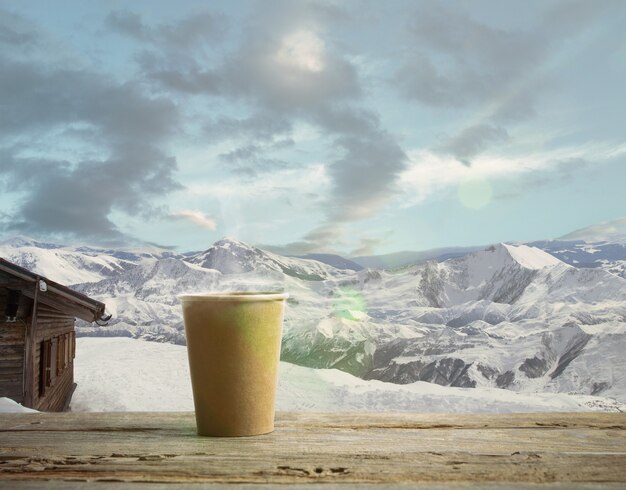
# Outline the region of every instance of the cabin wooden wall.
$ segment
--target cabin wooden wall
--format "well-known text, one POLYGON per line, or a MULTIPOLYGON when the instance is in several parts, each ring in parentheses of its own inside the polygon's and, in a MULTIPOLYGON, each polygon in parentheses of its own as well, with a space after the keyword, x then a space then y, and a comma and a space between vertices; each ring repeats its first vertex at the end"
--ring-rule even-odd
POLYGON ((23 399, 24 346, 25 338, 25 327, 26 329, 25 317, 29 315, 32 301, 22 297, 18 311, 18 321, 7 323, 5 320, 5 310, 8 293, 8 289, 4 288, 0 288, 0 397, 8 397, 20 403, 23 399))
POLYGON ((74 380, 73 365, 75 345, 75 319, 40 303, 37 309, 37 326, 35 332, 35 351, 34 360, 35 366, 33 408, 42 411, 61 411, 67 408, 74 389, 74 380), (46 386, 45 374, 41 367, 43 350, 48 339, 51 343, 50 350, 51 355, 50 364, 50 384, 46 386), (67 362, 60 362, 59 355, 63 359, 66 354, 67 362))
MULTIPOLYGON (((36 310, 36 325, 34 330, 35 342, 35 349, 33 357, 33 384, 31 388, 33 395, 33 402, 31 407, 41 411, 61 411, 67 408, 75 386, 74 381, 73 364, 75 348, 75 319, 55 309, 39 303, 36 310), (46 340, 50 342, 50 386, 43 386, 41 359, 46 340), (57 364, 59 356, 63 356, 64 362, 57 364)), ((25 356, 26 332, 32 322, 32 300, 22 295, 20 301, 16 322, 6 323, 5 318, 5 310, 8 292, 8 288, 0 288, 0 396, 10 398, 20 403, 24 402, 25 356)))

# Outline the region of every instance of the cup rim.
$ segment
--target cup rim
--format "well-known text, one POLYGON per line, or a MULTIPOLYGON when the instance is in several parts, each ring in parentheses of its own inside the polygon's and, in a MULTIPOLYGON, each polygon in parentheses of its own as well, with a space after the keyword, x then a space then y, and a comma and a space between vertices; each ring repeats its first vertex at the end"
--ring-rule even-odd
POLYGON ((283 292, 261 291, 223 291, 219 292, 208 292, 183 294, 176 296, 182 301, 238 301, 242 302, 251 301, 263 301, 284 300, 289 297, 289 293, 283 292))

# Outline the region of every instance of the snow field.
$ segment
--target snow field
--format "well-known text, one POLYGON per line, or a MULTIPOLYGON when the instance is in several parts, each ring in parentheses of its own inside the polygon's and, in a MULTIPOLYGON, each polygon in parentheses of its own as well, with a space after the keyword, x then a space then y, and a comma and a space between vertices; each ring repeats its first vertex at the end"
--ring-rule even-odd
MULTIPOLYGON (((451 388, 423 382, 401 385, 373 380, 365 381, 338 370, 328 369, 312 369, 281 362, 276 410, 309 411, 364 411, 467 412, 526 412, 549 411, 613 411, 626 406, 606 398, 558 393, 522 393, 490 388, 451 388)), ((75 365, 75 379, 78 385, 71 404, 72 411, 193 411, 193 401, 185 347, 126 338, 78 338, 75 365)))

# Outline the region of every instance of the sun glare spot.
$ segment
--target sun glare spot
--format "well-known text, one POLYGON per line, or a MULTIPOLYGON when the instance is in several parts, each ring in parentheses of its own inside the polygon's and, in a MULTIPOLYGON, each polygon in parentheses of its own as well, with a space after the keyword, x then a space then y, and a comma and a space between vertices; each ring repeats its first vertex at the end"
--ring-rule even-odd
POLYGON ((481 177, 474 177, 463 180, 459 183, 457 191, 459 200, 465 207, 473 209, 480 209, 490 203, 492 195, 492 189, 490 183, 485 179, 481 177))
POLYGON ((281 45, 276 55, 276 61, 280 64, 284 66, 310 72, 319 72, 323 70, 324 66, 323 60, 324 48, 324 42, 311 31, 300 30, 288 35, 283 38, 281 45))

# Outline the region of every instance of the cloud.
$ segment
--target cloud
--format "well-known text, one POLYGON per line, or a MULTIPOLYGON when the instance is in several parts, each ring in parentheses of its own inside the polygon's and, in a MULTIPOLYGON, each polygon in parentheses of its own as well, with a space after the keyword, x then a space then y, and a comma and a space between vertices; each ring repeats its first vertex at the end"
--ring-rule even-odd
POLYGON ((334 224, 324 224, 315 228, 303 236, 301 240, 296 241, 282 245, 272 245, 266 244, 258 245, 262 248, 282 255, 295 256, 300 256, 312 253, 321 253, 342 254, 341 250, 352 249, 349 253, 343 255, 352 256, 358 256, 373 255, 377 247, 386 242, 385 238, 368 237, 360 238, 350 238, 349 234, 344 225, 340 223, 334 224))
MULTIPOLYGON (((549 150, 532 152, 525 148, 507 148, 507 155, 489 151, 476 157, 473 161, 471 167, 461 164, 456 158, 428 150, 413 151, 409 155, 410 163, 399 179, 399 186, 402 190, 399 202, 401 206, 411 206, 421 202, 434 194, 450 189, 454 189, 465 182, 475 181, 485 183, 498 179, 525 178, 537 178, 552 182, 569 178, 571 173, 581 168, 605 163, 626 156, 626 143, 603 143, 576 145, 549 150)), ((528 185, 535 185, 530 180, 528 185)))
POLYGON ((395 185, 397 178, 404 169, 406 160, 405 153, 390 136, 383 133, 375 133, 375 139, 368 139, 364 137, 341 137, 337 139, 336 144, 346 150, 344 156, 330 164, 329 173, 334 183, 328 206, 328 216, 329 220, 350 221, 359 220, 371 217, 395 194, 395 185))
POLYGON ((301 240, 282 245, 272 245, 266 244, 260 245, 260 247, 282 255, 305 255, 309 253, 337 253, 337 247, 343 243, 345 232, 343 226, 336 224, 324 224, 315 228, 303 236, 301 240))
POLYGON ((568 81, 560 80, 555 64, 561 62, 564 44, 583 36, 621 7, 619 1, 588 2, 581 0, 554 2, 541 9, 526 12, 534 18, 519 27, 502 28, 503 23, 494 24, 493 19, 476 17, 478 10, 465 11, 461 8, 452 8, 442 3, 419 6, 409 18, 408 33, 414 44, 391 79, 395 89, 406 98, 427 106, 471 111, 471 116, 458 133, 450 136, 433 149, 453 156, 467 165, 481 152, 509 141, 508 133, 503 124, 511 124, 535 116, 542 98, 568 81))
POLYGON ((602 155, 593 161, 588 160, 589 155, 583 158, 584 152, 580 152, 580 156, 565 156, 563 159, 546 162, 546 166, 542 167, 538 167, 532 172, 522 172, 518 169, 514 169, 513 175, 520 174, 520 178, 514 190, 494 194, 494 199, 504 199, 515 198, 523 195, 529 189, 536 189, 549 186, 557 186, 572 180, 577 173, 584 169, 588 169, 612 158, 608 155, 602 155))
MULTIPOLYGON (((543 40, 533 32, 521 31, 507 31, 489 26, 476 20, 456 9, 452 10, 438 4, 419 9, 409 22, 409 31, 416 44, 416 48, 396 74, 394 80, 402 95, 427 105, 438 106, 463 106, 471 104, 486 104, 523 78, 531 84, 528 75, 536 65, 540 63, 545 51, 543 40)), ((533 105, 529 104, 524 90, 510 96, 499 110, 506 112, 510 116, 523 116, 533 111, 533 105)))
POLYGON ((29 34, 35 45, 41 44, 40 50, 16 61, 10 48, 0 48, 0 105, 3 109, 3 116, 0 120, 0 174, 5 193, 14 193, 19 197, 6 229, 27 233, 78 237, 119 242, 127 239, 109 216, 115 211, 148 217, 162 212, 152 201, 182 187, 173 179, 177 161, 166 152, 165 146, 176 132, 179 119, 178 108, 167 98, 146 96, 140 84, 132 82, 120 83, 102 73, 80 66, 70 66, 48 54, 48 63, 42 64, 43 44, 35 42, 44 35, 32 29, 29 34), (72 139, 72 133, 81 137, 72 139))
POLYGON ((272 141, 279 135, 285 136, 290 134, 292 130, 292 123, 286 118, 280 118, 273 114, 261 113, 257 113, 247 117, 238 119, 236 118, 221 116, 209 122, 205 123, 203 129, 205 134, 214 140, 237 140, 272 141))
MULTIPOLYGON (((245 178, 257 178, 261 175, 276 173, 289 167, 291 163, 275 155, 277 141, 290 139, 293 126, 301 122, 320 130, 320 140, 328 142, 329 156, 326 165, 331 182, 328 196, 323 202, 324 219, 318 227, 325 230, 336 222, 346 223, 371 217, 387 203, 397 190, 395 183, 407 164, 406 154, 394 136, 384 128, 377 113, 363 108, 363 91, 356 66, 334 40, 333 29, 342 28, 349 19, 344 12, 331 5, 317 2, 271 2, 262 4, 254 13, 239 44, 220 60, 207 63, 183 57, 182 62, 173 50, 162 49, 140 57, 140 64, 144 75, 161 89, 192 97, 205 96, 212 99, 240 103, 249 109, 250 113, 238 119, 225 117, 214 119, 205 125, 205 133, 217 140, 228 139, 241 142, 238 146, 221 154, 218 159, 231 171, 245 178)), ((302 249, 312 246, 328 247, 328 241, 304 236, 298 247, 302 249)))
POLYGON ((361 238, 359 246, 350 252, 350 257, 368 256, 373 255, 377 247, 378 247, 386 241, 384 238, 361 238))
POLYGON ((451 155, 466 166, 471 165, 471 159, 493 144, 499 144, 509 141, 509 136, 506 130, 502 127, 485 124, 477 124, 464 129, 458 134, 452 137, 445 138, 437 148, 442 154, 451 155))
POLYGON ((544 66, 559 44, 580 34, 608 10, 620 2, 595 2, 575 1, 555 3, 543 11, 530 29, 504 29, 490 25, 487 21, 479 20, 457 8, 452 9, 441 4, 428 4, 418 8, 408 21, 409 32, 414 44, 392 79, 400 94, 407 98, 429 106, 442 107, 479 107, 486 112, 483 116, 501 121, 519 120, 533 115, 538 100, 549 87, 555 87, 558 82, 549 75, 544 66))
POLYGON ((199 227, 214 231, 217 227, 217 223, 215 219, 208 216, 202 212, 197 210, 181 210, 181 211, 170 213, 169 216, 172 219, 182 219, 187 220, 199 226, 199 227))
POLYGON ((0 9, 0 44, 20 49, 29 49, 35 47, 39 42, 39 35, 33 31, 32 24, 21 17, 4 9, 0 9))
POLYGON ((292 167, 293 165, 286 161, 276 158, 268 158, 263 156, 269 152, 276 151, 294 146, 294 141, 290 138, 272 142, 268 144, 246 144, 224 153, 217 155, 220 161, 228 164, 230 170, 237 174, 254 178, 262 174, 292 167))
POLYGON ((167 47, 172 47, 183 49, 193 46, 195 48, 205 43, 211 43, 222 39, 225 34, 225 19, 218 15, 207 12, 196 12, 174 23, 155 26, 146 25, 139 14, 126 10, 117 10, 109 13, 105 20, 105 26, 113 31, 137 40, 167 47))
POLYGON ((190 94, 201 94, 234 98, 253 104, 262 110, 279 115, 298 115, 299 111, 310 110, 329 100, 354 99, 360 92, 356 71, 353 65, 326 48, 323 39, 313 32, 307 32, 306 36, 317 39, 320 44, 319 53, 312 54, 304 48, 299 51, 288 51, 290 37, 299 33, 273 33, 271 27, 264 31, 251 31, 235 52, 225 57, 222 63, 215 66, 208 66, 186 59, 182 62, 178 57, 166 52, 160 54, 144 55, 140 60, 145 75, 164 88, 190 94))

